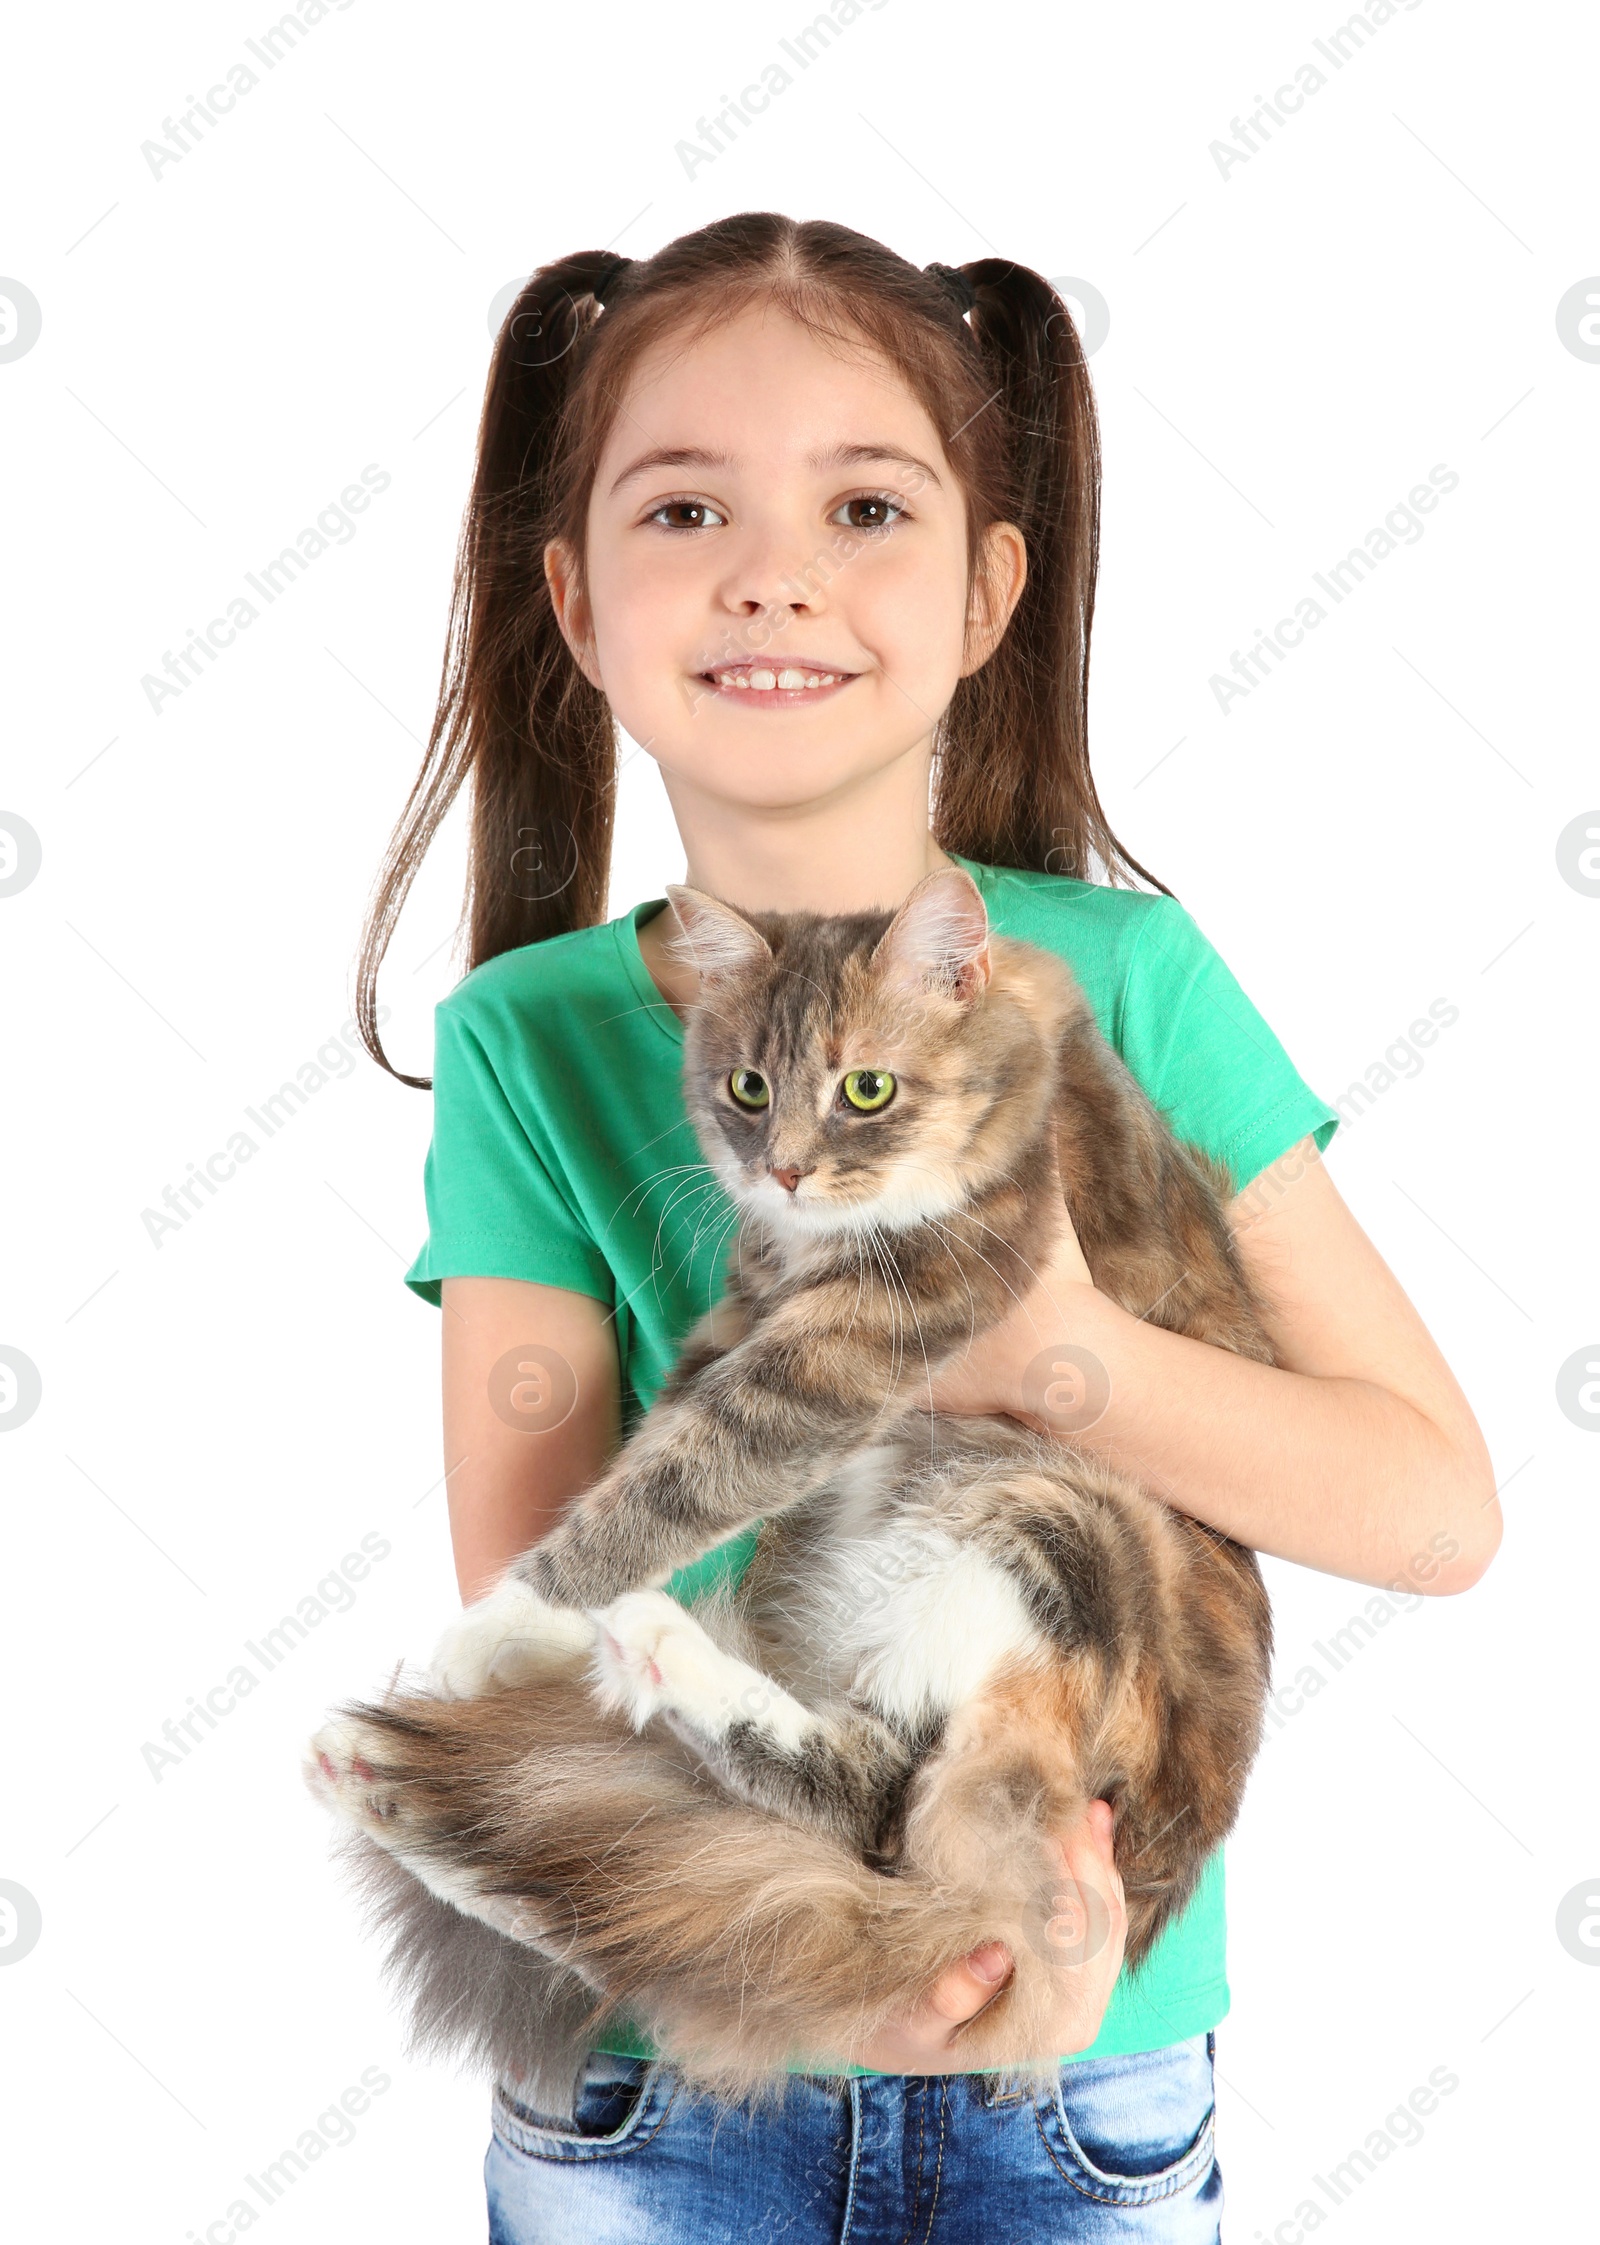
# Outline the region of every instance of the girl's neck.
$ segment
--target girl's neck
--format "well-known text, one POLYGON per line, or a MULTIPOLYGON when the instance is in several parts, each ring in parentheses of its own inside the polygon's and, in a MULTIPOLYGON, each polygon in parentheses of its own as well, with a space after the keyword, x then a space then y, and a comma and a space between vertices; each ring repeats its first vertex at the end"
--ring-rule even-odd
MULTIPOLYGON (((895 908, 925 875, 952 862, 927 829, 925 765, 915 795, 908 795, 904 776, 890 768, 877 789, 852 788, 848 797, 769 813, 706 797, 672 773, 663 775, 686 855, 685 883, 747 911, 842 913, 895 908)), ((647 922, 639 931, 640 952, 653 981, 677 1013, 683 1013, 696 997, 697 976, 665 950, 677 927, 670 909, 647 922)))
MULTIPOLYGON (((874 774, 822 798, 768 809, 706 793, 678 772, 663 770, 663 779, 686 855, 686 883, 746 911, 837 913, 895 907, 924 875, 950 862, 928 828, 928 762, 925 754, 904 756, 874 774)), ((783 754, 782 741, 774 741, 774 755, 783 754)))

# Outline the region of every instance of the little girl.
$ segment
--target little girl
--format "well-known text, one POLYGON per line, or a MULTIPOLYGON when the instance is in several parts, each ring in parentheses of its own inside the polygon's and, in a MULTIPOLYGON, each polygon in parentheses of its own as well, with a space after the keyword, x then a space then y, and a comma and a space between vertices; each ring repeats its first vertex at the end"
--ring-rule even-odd
MULTIPOLYGON (((1079 337, 1046 281, 1000 259, 922 270, 844 226, 750 213, 715 223, 642 261, 584 252, 541 269, 522 292, 494 350, 437 723, 380 885, 360 964, 359 1019, 377 1060, 376 971, 418 862, 459 786, 472 775, 471 972, 437 1009, 428 1241, 406 1282, 442 1309, 445 1442, 457 1578, 470 1602, 590 1484, 657 1394, 687 1328, 717 1297, 734 1211, 698 1155, 677 1078, 694 976, 669 949, 675 914, 657 898, 604 923, 621 726, 659 764, 693 886, 751 910, 891 909, 933 868, 956 862, 977 880, 995 927, 1066 958, 1110 1039, 1179 1134, 1229 1167, 1241 1256, 1271 1305, 1278 1369, 1164 1331, 1101 1296, 1071 1230, 1013 1313, 935 1381, 938 1410, 1029 1415, 1028 1371, 1047 1345, 1087 1351, 1108 1377, 1110 1402, 1081 1439, 1195 1517, 1254 1548, 1368 1584, 1454 1593, 1479 1578, 1500 1536, 1489 1459, 1469 1408, 1417 1315, 1320 1165, 1335 1121, 1187 913, 1115 840, 1086 753, 1086 685, 1098 535, 1098 427, 1079 337)), ((994 1943, 953 1964, 915 2013, 759 2112, 695 2100, 631 2027, 601 2033, 567 2114, 532 2111, 509 2079, 496 2087, 487 2176, 493 2242, 813 2240, 1216 2239, 1222 2187, 1213 2149, 1213 2031, 1227 2010, 1221 1854, 1137 1974, 1121 1972, 1123 1913, 1105 1802, 1058 1838, 1065 1877, 1107 1898, 1113 1938, 1062 1979, 1055 2086, 1028 2096, 961 2069, 953 2031, 1003 1986, 1012 1959, 994 1943)), ((673 1579, 680 1597, 739 1572, 748 1534, 673 1579)))

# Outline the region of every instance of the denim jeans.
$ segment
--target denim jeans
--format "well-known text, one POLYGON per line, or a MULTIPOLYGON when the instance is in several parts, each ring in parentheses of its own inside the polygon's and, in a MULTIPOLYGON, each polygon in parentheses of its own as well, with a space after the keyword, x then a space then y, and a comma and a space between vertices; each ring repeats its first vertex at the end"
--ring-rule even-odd
POLYGON ((578 2097, 576 2130, 549 2123, 497 2087, 486 2170, 490 2245, 837 2245, 966 2245, 968 2241, 1114 2240, 1160 2245, 1216 2245, 1223 2190, 1213 2146, 1214 2036, 1206 2033, 1152 2052, 1065 2064, 1043 2089, 1004 2092, 996 2075, 862 2076, 840 2086, 796 2075, 780 2108, 737 2108, 689 2093, 669 2065, 591 2053, 578 2097))

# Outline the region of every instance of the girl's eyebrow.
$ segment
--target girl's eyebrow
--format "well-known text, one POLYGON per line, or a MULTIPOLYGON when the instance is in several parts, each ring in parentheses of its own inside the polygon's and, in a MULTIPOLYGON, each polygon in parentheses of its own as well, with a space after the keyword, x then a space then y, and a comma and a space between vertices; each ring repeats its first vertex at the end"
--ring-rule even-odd
MULTIPOLYGON (((732 454, 695 447, 657 447, 641 455, 621 472, 612 484, 609 495, 615 495, 627 482, 658 468, 736 469, 738 462, 732 454)), ((942 480, 930 465, 899 447, 884 443, 841 444, 806 456, 808 465, 817 470, 847 466, 856 466, 876 461, 890 461, 915 470, 939 487, 942 480)))
POLYGON ((611 486, 609 495, 613 495, 631 480, 655 468, 676 467, 730 468, 736 465, 733 455, 692 447, 655 448, 643 454, 622 471, 611 486))
POLYGON ((899 447, 889 444, 874 443, 839 445, 825 452, 814 452, 808 456, 808 464, 817 469, 859 465, 878 460, 891 461, 915 470, 937 486, 941 484, 941 478, 929 464, 899 447))

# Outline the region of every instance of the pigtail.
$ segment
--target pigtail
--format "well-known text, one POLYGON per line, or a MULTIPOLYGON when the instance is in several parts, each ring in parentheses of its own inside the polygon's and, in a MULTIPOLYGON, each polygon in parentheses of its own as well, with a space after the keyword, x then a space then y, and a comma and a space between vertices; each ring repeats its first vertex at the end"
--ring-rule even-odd
POLYGON ((437 709, 422 767, 389 843, 372 895, 357 968, 355 1021, 371 1057, 406 1084, 430 1089, 431 1078, 401 1074, 384 1053, 375 1016, 378 972, 421 859, 470 772, 473 782, 467 916, 472 966, 506 950, 598 921, 604 911, 615 801, 616 734, 606 699, 580 672, 561 635, 544 572, 544 546, 558 525, 564 420, 584 340, 600 316, 593 289, 616 287, 620 260, 604 252, 584 252, 545 266, 523 287, 496 340, 479 428, 476 473, 460 536, 437 709))
POLYGON ((1003 418, 1009 484, 1008 516, 1025 535, 1028 579, 1005 636, 984 668, 959 682, 937 742, 935 834, 942 847, 985 863, 1035 868, 1091 881, 1097 861, 1113 879, 1127 871, 1170 893, 1126 852, 1110 829, 1093 777, 1088 748, 1088 668, 1099 550, 1101 460, 1097 411, 1081 340, 1064 302, 1039 274, 1003 259, 985 258, 937 275, 944 289, 972 298, 967 325, 983 367, 986 408, 1003 418))

